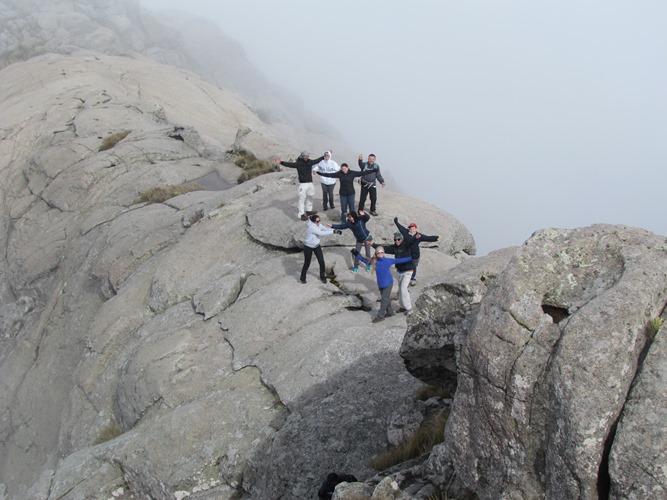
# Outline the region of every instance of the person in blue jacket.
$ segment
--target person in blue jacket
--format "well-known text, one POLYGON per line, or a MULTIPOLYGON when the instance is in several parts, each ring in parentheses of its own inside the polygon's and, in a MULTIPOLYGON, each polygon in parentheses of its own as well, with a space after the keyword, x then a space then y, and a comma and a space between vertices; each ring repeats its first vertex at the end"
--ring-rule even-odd
POLYGON ((383 246, 376 246, 375 253, 371 259, 367 259, 361 256, 356 248, 351 250, 352 254, 367 265, 371 265, 376 275, 377 282, 381 297, 380 307, 376 316, 371 322, 376 323, 381 321, 386 317, 390 317, 396 314, 391 305, 391 296, 394 280, 391 270, 391 265, 406 263, 412 260, 410 256, 398 259, 385 257, 385 252, 383 246))
MULTIPOLYGON (((347 219, 344 223, 331 225, 332 229, 350 229, 356 240, 355 247, 358 255, 360 248, 365 247, 366 258, 370 259, 371 255, 372 236, 365 224, 371 217, 362 210, 358 212, 351 211, 347 215, 347 219)), ((359 259, 355 256, 353 267, 351 272, 356 273, 358 272, 359 259)), ((371 268, 370 264, 366 266, 366 271, 370 272, 371 268)))

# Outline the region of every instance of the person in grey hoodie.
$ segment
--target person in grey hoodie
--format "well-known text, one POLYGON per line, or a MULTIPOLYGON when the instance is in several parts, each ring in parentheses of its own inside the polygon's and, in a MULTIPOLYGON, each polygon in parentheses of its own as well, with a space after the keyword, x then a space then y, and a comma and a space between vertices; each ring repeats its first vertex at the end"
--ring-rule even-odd
MULTIPOLYGON (((336 184, 336 179, 331 177, 324 176, 319 178, 322 190, 323 200, 323 211, 327 211, 329 208, 334 209, 334 188, 336 184)), ((324 159, 319 162, 313 169, 313 173, 319 174, 323 173, 330 174, 340 171, 340 166, 331 157, 331 152, 327 150, 324 154, 324 159)))
POLYGON ((325 263, 322 250, 320 243, 321 236, 333 234, 342 234, 342 231, 338 229, 335 230, 329 225, 322 224, 319 215, 311 215, 308 220, 305 240, 304 245, 304 263, 301 271, 300 280, 302 284, 306 284, 306 275, 311 263, 313 252, 318 260, 319 268, 320 280, 326 284, 325 263))

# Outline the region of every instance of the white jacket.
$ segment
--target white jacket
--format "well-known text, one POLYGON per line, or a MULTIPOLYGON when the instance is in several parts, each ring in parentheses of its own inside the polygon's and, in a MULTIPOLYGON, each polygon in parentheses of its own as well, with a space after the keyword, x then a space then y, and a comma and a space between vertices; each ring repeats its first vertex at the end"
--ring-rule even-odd
MULTIPOLYGON (((330 156, 330 160, 322 159, 318 164, 313 167, 313 172, 334 173, 340 170, 340 167, 337 162, 333 161, 330 156)), ((320 183, 328 185, 332 185, 336 184, 336 178, 322 177, 321 175, 320 179, 320 183)), ((328 150, 325 154, 327 153, 331 154, 328 150)))
POLYGON ((324 226, 320 223, 319 225, 309 220, 308 219, 305 241, 305 245, 311 248, 315 248, 320 245, 320 240, 321 236, 333 234, 334 230, 330 228, 324 226))

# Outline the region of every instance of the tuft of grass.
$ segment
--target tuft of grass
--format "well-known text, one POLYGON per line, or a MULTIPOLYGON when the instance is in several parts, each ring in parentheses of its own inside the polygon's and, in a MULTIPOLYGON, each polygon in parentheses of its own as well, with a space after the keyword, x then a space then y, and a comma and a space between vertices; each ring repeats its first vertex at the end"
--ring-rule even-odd
POLYGON ((275 165, 268 161, 259 159, 252 153, 245 151, 239 151, 235 153, 236 157, 235 164, 244 170, 237 180, 239 184, 263 174, 274 172, 276 171, 275 165))
POLYGON ((162 187, 155 187, 141 193, 139 193, 139 198, 135 200, 135 203, 140 203, 144 202, 149 203, 161 203, 169 199, 189 192, 201 190, 201 186, 194 184, 185 184, 181 185, 169 185, 162 187))
POLYGON ((417 390, 415 394, 415 400, 421 401, 425 401, 434 397, 445 399, 451 398, 449 391, 441 387, 433 385, 424 385, 417 390))
POLYGON ((95 440, 93 444, 95 445, 104 443, 111 440, 121 435, 123 432, 116 424, 112 423, 101 429, 99 434, 95 440))
POLYGON ((663 325, 664 323, 664 319, 660 317, 657 317, 651 320, 647 326, 647 332, 650 338, 653 339, 663 325))
POLYGON ((98 152, 104 151, 113 148, 116 144, 122 140, 128 135, 130 134, 131 130, 123 130, 112 134, 104 138, 99 148, 98 147, 98 152))
POLYGON ((337 276, 335 272, 335 264, 334 264, 330 266, 326 266, 325 270, 325 274, 329 281, 331 283, 338 287, 339 287, 339 283, 337 280, 337 276))
POLYGON ((444 440, 444 430, 449 414, 448 410, 443 410, 436 416, 428 421, 423 422, 413 435, 406 439, 398 445, 388 450, 370 461, 369 466, 378 471, 382 471, 388 468, 420 456, 425 453, 429 452, 434 446, 440 443, 444 440))

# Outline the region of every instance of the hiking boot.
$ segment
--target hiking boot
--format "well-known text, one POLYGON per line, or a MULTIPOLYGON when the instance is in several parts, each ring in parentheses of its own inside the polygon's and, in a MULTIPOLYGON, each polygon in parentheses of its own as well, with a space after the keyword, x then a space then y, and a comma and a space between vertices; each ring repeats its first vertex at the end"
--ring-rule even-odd
POLYGON ((384 318, 377 317, 372 320, 372 323, 378 323, 384 320, 384 318))
POLYGON ((398 313, 403 313, 407 311, 408 310, 402 307, 401 306, 398 310, 398 313))
POLYGON ((416 280, 411 280, 409 284, 411 286, 416 286, 417 282, 416 280))
POLYGON ((351 270, 352 273, 357 273, 358 271, 358 267, 353 267, 351 270))
POLYGON ((377 216, 379 215, 377 211, 372 210, 370 213, 372 216, 377 216))
POLYGON ((303 214, 300 217, 301 220, 303 221, 307 221, 308 219, 307 215, 303 214))
POLYGON ((366 271, 369 272, 371 271, 371 265, 367 265, 366 267, 366 271))

